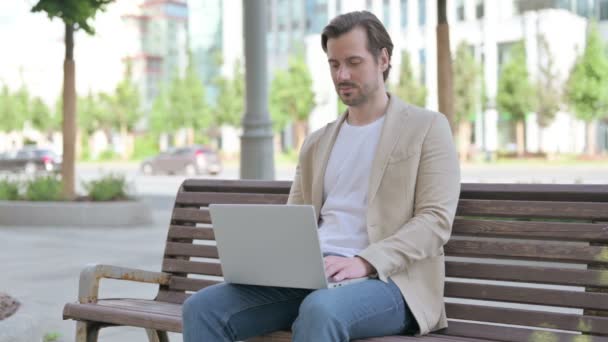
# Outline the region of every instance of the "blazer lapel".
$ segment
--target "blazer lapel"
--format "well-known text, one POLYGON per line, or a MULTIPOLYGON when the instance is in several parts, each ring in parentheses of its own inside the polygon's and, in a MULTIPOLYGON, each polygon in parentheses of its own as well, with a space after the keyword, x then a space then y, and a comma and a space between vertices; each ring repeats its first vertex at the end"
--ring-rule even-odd
POLYGON ((395 97, 390 95, 390 97, 385 120, 383 124, 381 135, 377 147, 370 174, 370 180, 368 190, 368 204, 372 202, 376 194, 388 162, 389 157, 397 143, 401 135, 404 131, 405 125, 406 111, 404 114, 405 104, 395 97))
POLYGON ((318 150, 318 158, 314 158, 314 170, 318 172, 313 177, 312 191, 311 195, 312 197, 312 203, 314 206, 318 221, 323 200, 324 178, 329 158, 335 142, 343 122, 345 121, 347 114, 347 110, 334 124, 330 129, 329 134, 323 135, 317 145, 318 150))

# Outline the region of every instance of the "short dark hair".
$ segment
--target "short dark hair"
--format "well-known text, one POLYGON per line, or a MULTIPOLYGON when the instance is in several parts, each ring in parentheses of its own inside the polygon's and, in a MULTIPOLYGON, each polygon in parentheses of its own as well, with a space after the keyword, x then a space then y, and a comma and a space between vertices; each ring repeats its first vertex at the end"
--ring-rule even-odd
POLYGON ((384 81, 387 80, 391 66, 390 62, 393 49, 393 43, 385 27, 375 15, 368 11, 356 11, 343 14, 336 17, 324 28, 321 36, 323 49, 327 54, 327 43, 330 38, 336 38, 350 31, 356 27, 361 27, 366 31, 367 39, 367 49, 374 57, 378 58, 383 48, 387 49, 389 60, 389 67, 384 71, 383 76, 384 81))

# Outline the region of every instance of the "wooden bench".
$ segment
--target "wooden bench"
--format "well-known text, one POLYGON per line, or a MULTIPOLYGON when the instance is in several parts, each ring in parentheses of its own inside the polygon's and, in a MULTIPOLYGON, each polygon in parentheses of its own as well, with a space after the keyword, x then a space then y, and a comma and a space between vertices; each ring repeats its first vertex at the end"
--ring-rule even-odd
MULTIPOLYGON (((508 341, 608 341, 608 185, 463 184, 452 240, 444 247, 447 257, 445 295, 449 327, 418 339, 426 341, 476 341, 485 340, 508 341)), ((168 341, 166 332, 181 332, 181 304, 192 292, 221 281, 222 274, 207 206, 211 203, 286 203, 291 182, 185 180, 178 192, 170 224, 161 272, 151 272, 100 265, 89 266, 80 274, 79 303, 66 304, 63 318, 77 320, 77 341, 95 341, 99 328, 118 325, 146 328, 150 341, 168 341), (156 299, 97 299, 100 278, 111 278, 160 284, 156 299)), ((289 331, 253 339, 259 341, 290 341, 289 331)), ((372 339, 368 341, 408 341, 416 338, 405 335, 372 339)))

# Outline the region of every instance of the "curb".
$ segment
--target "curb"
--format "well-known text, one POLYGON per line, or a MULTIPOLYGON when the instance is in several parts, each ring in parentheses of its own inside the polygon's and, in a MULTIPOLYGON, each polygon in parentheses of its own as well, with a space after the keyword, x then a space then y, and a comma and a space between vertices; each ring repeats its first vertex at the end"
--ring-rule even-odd
POLYGON ((0 201, 0 225, 11 226, 76 226, 81 227, 146 225, 153 222, 151 210, 147 205, 140 201, 94 202, 40 202, 18 201, 0 201))

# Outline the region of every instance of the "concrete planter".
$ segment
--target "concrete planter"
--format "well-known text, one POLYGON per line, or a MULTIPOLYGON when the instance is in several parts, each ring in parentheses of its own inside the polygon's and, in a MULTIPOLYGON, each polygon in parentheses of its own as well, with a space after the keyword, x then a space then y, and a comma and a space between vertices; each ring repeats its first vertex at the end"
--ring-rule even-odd
POLYGON ((27 302, 23 302, 19 298, 21 305, 17 311, 11 316, 3 320, 0 320, 0 342, 39 342, 42 340, 41 319, 37 314, 38 310, 31 304, 27 302))
POLYGON ((93 202, 41 202, 19 201, 0 201, 0 225, 17 226, 76 226, 80 227, 95 226, 124 226, 149 224, 153 222, 150 207, 139 201, 93 202))

